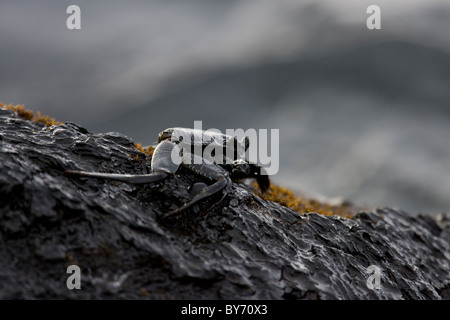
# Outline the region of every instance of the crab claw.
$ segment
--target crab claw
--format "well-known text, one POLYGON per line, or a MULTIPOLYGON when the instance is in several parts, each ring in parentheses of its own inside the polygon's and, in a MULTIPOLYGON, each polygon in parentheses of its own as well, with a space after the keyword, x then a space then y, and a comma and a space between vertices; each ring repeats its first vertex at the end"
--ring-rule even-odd
POLYGON ((270 180, 268 176, 269 175, 258 175, 256 178, 257 183, 260 188, 262 193, 265 193, 270 187, 270 180))

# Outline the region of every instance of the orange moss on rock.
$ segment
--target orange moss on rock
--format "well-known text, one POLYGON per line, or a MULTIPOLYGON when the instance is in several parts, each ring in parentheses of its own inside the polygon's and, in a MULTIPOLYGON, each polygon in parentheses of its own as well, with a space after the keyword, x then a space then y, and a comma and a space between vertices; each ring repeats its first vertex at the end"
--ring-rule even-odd
MULTIPOLYGON (((20 118, 42 124, 48 127, 55 125, 61 125, 64 123, 59 122, 47 115, 43 115, 38 111, 35 116, 32 110, 25 109, 25 105, 14 105, 12 104, 6 105, 0 102, 0 108, 11 110, 15 112, 20 118)), ((152 146, 145 148, 144 149, 140 143, 136 143, 135 145, 138 150, 149 156, 151 156, 154 150, 152 146)))
POLYGON ((11 110, 15 112, 20 118, 38 123, 41 123, 46 126, 49 127, 53 125, 62 125, 62 123, 57 121, 53 118, 47 115, 43 116, 39 111, 37 112, 36 117, 33 112, 27 109, 25 109, 24 105, 6 105, 0 102, 0 106, 1 108, 11 110))
POLYGON ((149 147, 145 148, 141 145, 143 144, 137 143, 135 145, 138 150, 142 152, 148 156, 152 156, 154 151, 154 148, 151 146, 147 146, 149 147))
POLYGON ((319 201, 313 198, 302 198, 286 188, 272 184, 269 190, 262 194, 257 187, 254 185, 253 191, 262 198, 266 200, 276 202, 282 205, 290 208, 300 213, 306 213, 313 212, 329 216, 336 215, 347 218, 352 218, 357 213, 357 209, 349 203, 344 202, 337 205, 333 205, 319 201))

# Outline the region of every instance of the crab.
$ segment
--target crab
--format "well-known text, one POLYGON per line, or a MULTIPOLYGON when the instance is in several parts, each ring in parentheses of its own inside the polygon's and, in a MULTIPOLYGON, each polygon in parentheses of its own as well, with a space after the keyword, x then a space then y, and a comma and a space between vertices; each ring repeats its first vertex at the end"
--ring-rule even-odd
MULTIPOLYGON (((169 128, 159 133, 158 142, 151 159, 151 173, 139 175, 66 170, 65 174, 86 177, 100 178, 124 182, 136 185, 149 184, 160 181, 177 172, 181 166, 202 177, 212 182, 209 186, 201 182, 202 188, 194 195, 192 199, 180 207, 163 215, 163 219, 169 217, 176 213, 182 212, 201 201, 222 191, 223 195, 218 202, 222 201, 229 193, 233 182, 248 178, 255 178, 262 192, 268 191, 270 184, 270 180, 263 168, 244 159, 242 153, 247 151, 250 143, 247 136, 239 141, 236 137, 220 133, 186 128, 169 128), (206 150, 210 150, 210 154, 205 154, 206 150), (194 151, 200 151, 201 155, 194 151)), ((194 185, 191 190, 199 188, 194 185)))

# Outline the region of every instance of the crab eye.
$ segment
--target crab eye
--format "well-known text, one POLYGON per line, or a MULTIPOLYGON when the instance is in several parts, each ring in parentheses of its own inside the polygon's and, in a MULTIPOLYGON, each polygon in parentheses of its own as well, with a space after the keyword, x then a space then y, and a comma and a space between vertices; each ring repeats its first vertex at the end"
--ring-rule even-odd
POLYGON ((158 140, 158 142, 160 142, 167 139, 170 139, 172 135, 173 130, 169 129, 168 129, 166 130, 165 130, 159 133, 158 140))

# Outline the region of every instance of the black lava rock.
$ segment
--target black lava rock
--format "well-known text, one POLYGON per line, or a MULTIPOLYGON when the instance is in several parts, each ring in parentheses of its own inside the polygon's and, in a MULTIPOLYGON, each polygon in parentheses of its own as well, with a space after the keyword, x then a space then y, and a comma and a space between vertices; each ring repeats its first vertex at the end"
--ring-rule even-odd
POLYGON ((313 213, 301 214, 276 203, 263 200, 254 194, 245 185, 234 183, 231 194, 214 207, 220 195, 206 200, 184 213, 167 220, 160 220, 161 215, 181 205, 190 198, 189 188, 201 179, 184 171, 163 181, 147 186, 137 186, 100 179, 71 177, 64 174, 64 169, 138 174, 149 172, 149 158, 136 149, 132 140, 118 133, 93 134, 72 123, 49 127, 18 118, 14 112, 0 109, 0 299, 108 299, 112 298, 129 299, 450 299, 450 228, 440 224, 431 216, 411 216, 399 210, 387 209, 358 214, 352 219, 325 216, 313 213), (81 271, 81 290, 69 290, 65 282, 70 275, 67 271, 69 265, 78 265, 81 271), (377 274, 371 266, 379 269, 379 287, 375 286, 377 274))

